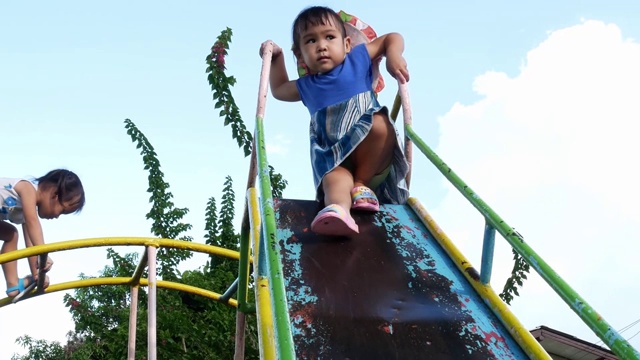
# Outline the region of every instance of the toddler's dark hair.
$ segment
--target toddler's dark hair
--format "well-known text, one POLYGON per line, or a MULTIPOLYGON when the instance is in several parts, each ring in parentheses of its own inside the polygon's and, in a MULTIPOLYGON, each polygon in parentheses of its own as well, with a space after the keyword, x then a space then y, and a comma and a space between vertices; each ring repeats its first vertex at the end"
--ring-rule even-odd
POLYGON ((292 30, 293 44, 293 51, 300 51, 300 40, 301 34, 311 26, 326 25, 332 23, 336 25, 341 31, 343 38, 346 38, 346 31, 343 20, 341 18, 335 11, 327 7, 318 6, 314 6, 305 9, 297 16, 293 24, 292 30))
POLYGON ((82 183, 77 175, 71 171, 64 169, 55 169, 41 177, 36 179, 39 187, 47 188, 54 187, 60 203, 68 202, 72 202, 72 205, 75 209, 74 213, 79 213, 82 209, 85 203, 85 195, 82 183))

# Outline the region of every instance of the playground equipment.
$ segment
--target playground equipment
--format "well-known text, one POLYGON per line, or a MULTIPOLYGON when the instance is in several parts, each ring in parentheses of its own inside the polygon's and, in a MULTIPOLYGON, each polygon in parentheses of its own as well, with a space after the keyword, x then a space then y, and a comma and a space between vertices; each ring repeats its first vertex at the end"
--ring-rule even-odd
POLYGON ((235 291, 235 284, 223 294, 216 293, 212 291, 170 281, 156 280, 156 258, 157 248, 164 247, 200 252, 236 260, 240 259, 239 252, 214 246, 178 240, 153 238, 115 237, 112 238, 96 238, 67 241, 36 246, 0 255, 0 264, 32 256, 39 256, 41 267, 39 271, 39 282, 35 290, 25 290, 20 297, 0 299, 0 307, 48 293, 93 286, 115 285, 130 286, 131 292, 128 353, 128 359, 133 360, 135 356, 138 291, 140 286, 148 286, 148 315, 147 319, 148 331, 148 360, 157 359, 156 334, 156 288, 162 288, 186 292, 208 298, 235 307, 239 306, 237 300, 230 298, 235 291), (50 285, 46 290, 42 290, 44 279, 42 268, 46 261, 48 253, 52 252, 91 247, 112 246, 135 246, 145 246, 145 251, 142 255, 138 265, 131 277, 111 277, 86 279, 50 285), (148 267, 148 279, 141 278, 145 268, 148 267))
MULTIPOLYGON (((405 205, 385 205, 376 215, 361 215, 361 234, 348 242, 322 238, 309 233, 308 225, 319 208, 312 202, 272 199, 263 125, 272 48, 264 49, 247 198, 247 209, 243 223, 240 254, 241 260, 249 256, 249 232, 253 239, 254 275, 258 290, 256 296, 262 359, 294 359, 321 355, 331 358, 447 358, 551 359, 498 297, 490 285, 495 232, 499 233, 613 352, 623 359, 640 359, 640 354, 583 299, 497 214, 439 158, 413 130, 407 84, 399 84, 399 93, 391 115, 395 120, 401 103, 404 119, 405 151, 411 163, 411 141, 486 219, 480 274, 459 251, 414 197, 405 205), (394 272, 395 281, 381 281, 390 272, 394 272), (433 328, 440 329, 441 334, 429 331, 433 328), (254 189, 256 176, 259 196, 254 189), (442 333, 449 333, 452 337, 443 337, 442 333)), ((240 271, 240 289, 248 289, 248 266, 240 271)), ((239 309, 243 309, 242 292, 238 294, 239 309)))
MULTIPOLYGON (((251 157, 239 252, 190 242, 147 238, 108 238, 79 240, 39 246, 0 255, 0 263, 40 254, 46 259, 46 253, 83 247, 130 245, 146 246, 146 252, 131 278, 98 278, 51 285, 45 293, 96 285, 128 285, 132 292, 129 350, 131 359, 135 349, 136 295, 139 286, 148 286, 148 360, 157 359, 155 324, 155 295, 157 287, 190 292, 237 307, 235 359, 244 359, 245 313, 257 313, 261 359, 335 358, 428 359, 551 359, 548 354, 515 317, 490 286, 493 250, 496 230, 613 352, 623 359, 640 359, 640 354, 583 299, 500 217, 483 201, 419 138, 412 128, 407 85, 399 84, 399 95, 392 111, 394 120, 402 107, 404 117, 405 151, 410 160, 412 142, 469 201, 486 220, 481 268, 479 273, 460 252, 416 199, 412 197, 406 205, 382 205, 380 213, 353 215, 360 224, 361 234, 351 239, 333 239, 317 236, 309 231, 308 225, 319 208, 316 202, 272 198, 263 126, 272 48, 267 46, 263 57, 253 149, 251 157), (223 256, 239 260, 239 279, 223 295, 181 284, 155 280, 155 249, 161 245, 223 256), (248 303, 249 277, 254 277, 255 305, 248 303), (141 279, 144 266, 148 266, 149 279, 141 279)), ((25 295, 24 300, 41 293, 36 290, 25 295)), ((11 299, 1 299, 0 307, 10 303, 11 299)))

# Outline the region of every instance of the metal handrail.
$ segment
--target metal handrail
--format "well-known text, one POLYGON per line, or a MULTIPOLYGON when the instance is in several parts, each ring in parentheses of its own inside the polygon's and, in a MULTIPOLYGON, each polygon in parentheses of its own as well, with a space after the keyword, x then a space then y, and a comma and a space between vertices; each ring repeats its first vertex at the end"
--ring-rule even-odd
POLYGON ((262 58, 262 64, 260 80, 254 137, 254 152, 256 153, 258 185, 262 215, 264 249, 268 271, 275 325, 276 351, 278 359, 287 360, 292 360, 296 359, 286 297, 283 272, 276 232, 276 222, 271 187, 264 134, 263 120, 265 111, 269 76, 273 49, 273 43, 269 42, 264 48, 262 58))
POLYGON ((574 290, 526 243, 521 235, 510 226, 473 191, 414 131, 411 125, 405 127, 405 134, 415 143, 418 148, 475 208, 482 214, 488 224, 500 233, 503 237, 513 248, 550 286, 565 302, 591 329, 612 351, 622 358, 629 360, 633 359, 640 360, 640 353, 635 349, 610 325, 574 290))

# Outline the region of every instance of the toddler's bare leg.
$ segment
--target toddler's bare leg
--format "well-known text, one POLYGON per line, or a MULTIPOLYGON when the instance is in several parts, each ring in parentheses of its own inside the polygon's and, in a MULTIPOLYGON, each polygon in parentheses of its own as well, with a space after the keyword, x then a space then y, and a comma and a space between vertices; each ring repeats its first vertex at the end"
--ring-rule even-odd
POLYGON ((377 113, 373 115, 373 122, 372 127, 368 135, 358 146, 354 151, 351 156, 354 166, 354 186, 369 186, 369 183, 374 176, 384 171, 390 164, 393 158, 393 150, 397 141, 395 131, 386 114, 382 113, 377 113))
MULTIPOLYGON (((0 221, 0 239, 3 243, 0 252, 2 254, 17 250, 18 239, 19 235, 16 227, 4 221, 0 221)), ((17 260, 15 260, 10 262, 2 264, 2 268, 6 282, 8 288, 18 285, 17 260)))
POLYGON ((324 195, 325 206, 332 204, 336 204, 341 206, 348 212, 351 207, 351 200, 350 191, 354 185, 354 181, 351 172, 342 166, 338 166, 330 172, 324 176, 322 183, 323 189, 325 196, 324 195))

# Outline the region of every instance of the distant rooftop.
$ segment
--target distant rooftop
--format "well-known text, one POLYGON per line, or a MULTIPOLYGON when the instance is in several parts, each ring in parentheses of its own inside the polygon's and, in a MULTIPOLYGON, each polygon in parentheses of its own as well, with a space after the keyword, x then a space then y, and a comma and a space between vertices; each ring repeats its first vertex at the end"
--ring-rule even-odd
POLYGON ((530 331, 531 333, 554 360, 617 360, 619 359, 613 352, 608 349, 551 328, 544 326, 540 326, 530 331))

